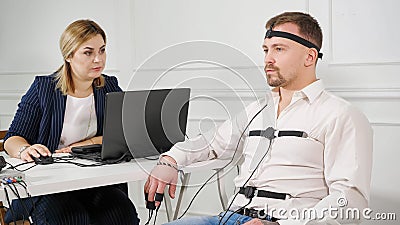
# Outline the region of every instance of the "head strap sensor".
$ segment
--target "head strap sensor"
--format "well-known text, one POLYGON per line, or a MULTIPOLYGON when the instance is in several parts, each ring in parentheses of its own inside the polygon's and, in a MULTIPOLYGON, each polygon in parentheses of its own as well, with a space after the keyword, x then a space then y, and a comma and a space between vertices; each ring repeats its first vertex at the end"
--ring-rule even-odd
POLYGON ((272 24, 267 32, 266 32, 264 40, 266 38, 277 37, 286 38, 292 40, 309 48, 315 48, 318 52, 318 58, 321 58, 322 60, 323 53, 320 52, 320 48, 316 46, 316 45, 305 39, 296 35, 286 32, 280 31, 276 31, 272 30, 274 24, 272 24))

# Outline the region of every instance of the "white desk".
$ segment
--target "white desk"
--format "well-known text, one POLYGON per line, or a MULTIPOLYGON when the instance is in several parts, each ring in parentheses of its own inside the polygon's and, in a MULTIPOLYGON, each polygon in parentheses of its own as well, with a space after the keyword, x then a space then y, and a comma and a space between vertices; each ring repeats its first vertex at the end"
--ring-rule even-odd
MULTIPOLYGON (((27 185, 28 192, 33 196, 64 192, 114 184, 128 182, 146 180, 151 170, 156 164, 157 160, 135 159, 129 162, 93 167, 80 167, 72 164, 64 163, 55 163, 47 165, 38 165, 24 172, 25 176, 24 180, 27 185)), ((182 198, 190 178, 190 174, 195 172, 222 168, 230 160, 213 160, 194 164, 183 169, 185 174, 181 179, 181 188, 177 200, 174 217, 171 212, 172 209, 170 199, 165 197, 167 216, 170 221, 177 218, 181 204, 182 198)), ((216 177, 220 196, 220 199, 223 209, 226 205, 227 199, 223 184, 220 181, 219 177, 224 171, 220 170, 216 177)), ((13 165, 22 163, 20 159, 10 158, 6 154, 0 153, 7 159, 5 160, 13 165)), ((86 160, 73 160, 76 162, 87 164, 93 164, 94 162, 86 160)), ((5 202, 6 199, 4 191, 0 191, 0 201, 5 202)), ((35 164, 31 163, 26 165, 17 168, 22 170, 35 164)), ((25 197, 25 190, 21 187, 19 191, 22 197, 25 197)), ((9 192, 10 198, 14 199, 17 197, 9 192)), ((165 196, 169 195, 166 192, 165 196)))
MULTIPOLYGON (((38 165, 24 172, 25 176, 25 181, 27 185, 28 192, 33 196, 63 192, 94 187, 134 181, 138 181, 147 179, 148 174, 157 162, 154 161, 142 159, 116 164, 93 167, 79 167, 75 165, 66 163, 55 163, 47 165, 38 165)), ((21 163, 23 162, 18 159, 6 157, 6 161, 14 165, 21 163)), ((91 164, 95 163, 87 160, 74 160, 74 162, 78 162, 86 164, 91 164)), ((31 163, 17 168, 21 170, 29 167, 35 164, 31 163)), ((0 198, 4 203, 5 197, 4 192, 0 192, 0 198)), ((22 194, 26 191, 22 191, 20 193, 22 194)), ((15 198, 15 196, 11 196, 10 197, 15 198)))

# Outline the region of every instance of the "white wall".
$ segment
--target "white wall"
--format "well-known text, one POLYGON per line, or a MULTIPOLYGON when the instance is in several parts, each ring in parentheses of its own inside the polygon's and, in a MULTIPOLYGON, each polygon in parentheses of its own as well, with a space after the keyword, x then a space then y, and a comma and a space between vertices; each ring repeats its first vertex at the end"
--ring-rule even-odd
MULTIPOLYGON (((399 181, 396 171, 400 168, 397 162, 400 155, 397 146, 400 130, 400 67, 400 46, 396 40, 400 34, 396 26, 400 16, 397 12, 400 7, 400 2, 396 0, 369 1, 321 0, 276 1, 256 0, 251 1, 227 0, 214 1, 154 0, 139 1, 117 0, 58 1, 46 0, 1 0, 0 8, 0 129, 7 129, 20 97, 26 90, 35 75, 48 74, 55 70, 62 61, 58 48, 58 38, 67 24, 79 18, 90 18, 98 22, 105 30, 108 36, 107 51, 109 56, 105 73, 118 76, 121 86, 125 89, 145 88, 152 85, 155 77, 162 74, 182 56, 181 51, 173 52, 170 58, 156 58, 163 53, 180 48, 168 46, 195 40, 211 41, 218 44, 184 52, 184 56, 200 54, 202 62, 191 62, 165 73, 154 87, 175 86, 191 86, 196 94, 203 93, 217 98, 232 112, 238 111, 237 102, 242 96, 245 103, 263 94, 265 87, 264 78, 259 74, 264 62, 261 48, 265 22, 272 16, 284 11, 300 10, 311 13, 320 21, 324 35, 323 60, 318 63, 318 74, 329 90, 355 104, 367 115, 374 129, 374 160, 371 208, 381 212, 399 212, 400 200, 399 181), (231 71, 222 66, 203 62, 209 57, 217 57, 231 71), (251 84, 251 88, 256 91, 255 97, 238 74, 242 74, 251 84), (252 60, 232 59, 242 53, 252 60), (239 91, 239 96, 233 97, 231 87, 239 91), (200 76, 201 80, 192 80, 200 76)), ((202 98, 192 104, 190 113, 189 134, 193 135, 198 132, 197 127, 203 117, 217 118, 218 123, 229 116, 219 104, 202 98)), ((215 213, 221 210, 216 200, 215 185, 211 184, 199 196, 190 212, 194 214, 204 214, 215 213)), ((142 184, 131 184, 132 195, 138 207, 142 207, 142 184)), ((199 183, 207 178, 207 174, 193 175, 193 183, 199 183)), ((184 202, 189 202, 193 187, 184 202)), ((211 125, 203 121, 204 126, 211 125)), ((234 177, 233 171, 228 177, 234 177)), ((142 214, 142 220, 148 215, 142 214)), ((387 220, 379 224, 388 224, 387 220)))

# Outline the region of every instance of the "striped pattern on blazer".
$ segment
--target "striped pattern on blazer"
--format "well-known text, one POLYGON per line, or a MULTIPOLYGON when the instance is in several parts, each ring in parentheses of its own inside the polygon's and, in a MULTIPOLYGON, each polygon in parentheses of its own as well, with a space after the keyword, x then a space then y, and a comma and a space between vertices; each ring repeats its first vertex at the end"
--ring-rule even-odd
MULTIPOLYGON (((56 88, 55 73, 45 76, 36 76, 32 84, 25 95, 22 97, 15 115, 7 134, 4 139, 5 141, 12 136, 20 136, 26 139, 29 144, 44 144, 52 153, 58 147, 63 126, 67 95, 63 95, 60 90, 56 88)), ((117 77, 104 75, 105 79, 105 86, 101 88, 93 88, 95 103, 95 107, 97 119, 97 131, 96 136, 101 136, 103 132, 103 126, 105 102, 105 94, 111 92, 119 92, 123 90, 118 85, 117 77)))

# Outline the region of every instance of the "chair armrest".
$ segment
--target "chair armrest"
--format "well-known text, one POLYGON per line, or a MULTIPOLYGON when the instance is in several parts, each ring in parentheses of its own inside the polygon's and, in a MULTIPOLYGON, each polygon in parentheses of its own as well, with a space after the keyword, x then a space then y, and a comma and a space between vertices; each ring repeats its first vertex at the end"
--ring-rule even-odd
POLYGON ((226 164, 228 164, 230 160, 228 159, 224 160, 218 159, 214 159, 212 160, 203 161, 201 162, 197 162, 187 166, 186 166, 181 169, 185 172, 183 173, 191 173, 200 171, 215 170, 223 168, 226 164))

